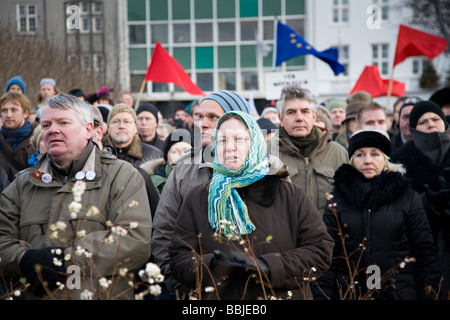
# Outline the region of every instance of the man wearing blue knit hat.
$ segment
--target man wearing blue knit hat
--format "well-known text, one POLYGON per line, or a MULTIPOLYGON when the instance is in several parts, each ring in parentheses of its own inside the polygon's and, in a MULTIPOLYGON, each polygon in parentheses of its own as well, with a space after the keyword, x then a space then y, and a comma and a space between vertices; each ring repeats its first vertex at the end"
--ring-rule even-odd
POLYGON ((241 111, 249 113, 250 107, 246 99, 234 92, 225 90, 221 90, 210 94, 201 101, 199 109, 200 118, 201 138, 194 136, 194 148, 176 160, 176 166, 169 176, 160 197, 153 224, 154 229, 152 239, 152 254, 165 276, 165 284, 172 295, 179 294, 185 294, 179 283, 171 276, 169 261, 170 258, 168 250, 178 214, 184 199, 185 194, 193 187, 210 180, 212 173, 212 166, 213 158, 211 154, 211 146, 216 125, 220 117, 227 111, 241 111))
POLYGON ((16 76, 8 80, 7 84, 6 85, 6 92, 14 92, 19 93, 26 94, 26 84, 20 76, 16 76))

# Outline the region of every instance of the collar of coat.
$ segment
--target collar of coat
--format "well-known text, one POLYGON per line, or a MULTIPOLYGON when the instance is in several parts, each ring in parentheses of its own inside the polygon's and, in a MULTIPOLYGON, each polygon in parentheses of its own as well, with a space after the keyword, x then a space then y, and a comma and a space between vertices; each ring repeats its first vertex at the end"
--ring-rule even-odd
POLYGON ((138 135, 135 135, 130 145, 126 147, 122 148, 116 147, 110 136, 109 135, 107 139, 108 143, 108 146, 112 146, 117 151, 117 155, 121 154, 125 154, 134 158, 138 159, 142 159, 143 155, 142 142, 138 135))
MULTIPOLYGON (((339 197, 345 206, 354 207, 360 210, 367 209, 375 210, 384 205, 399 199, 408 189, 409 185, 400 173, 383 171, 382 173, 370 179, 365 178, 364 175, 350 164, 343 164, 336 172, 334 178, 334 187, 335 193, 339 193, 343 197, 339 197)), ((337 206, 339 209, 339 202, 337 206)))
MULTIPOLYGON (((313 148, 312 152, 308 156, 308 158, 312 158, 316 154, 322 151, 328 146, 331 141, 332 136, 330 132, 325 129, 319 128, 316 127, 319 135, 317 145, 313 148)), ((284 136, 280 135, 279 140, 280 151, 286 154, 296 156, 303 158, 303 156, 296 146, 291 142, 289 138, 284 136)))
MULTIPOLYGON (((98 149, 97 145, 89 139, 88 146, 92 148, 80 170, 78 170, 85 173, 92 171, 95 172, 95 177, 91 180, 87 180, 86 175, 82 180, 86 182, 93 182, 91 183, 87 183, 86 189, 101 186, 101 167, 102 157, 104 162, 109 162, 114 161, 114 157, 109 154, 98 149)), ((47 154, 32 168, 30 168, 29 173, 28 180, 35 185, 43 187, 61 187, 65 183, 55 178, 55 174, 52 167, 51 161, 47 154), (44 182, 42 178, 43 174, 49 174, 53 179, 49 182, 44 182), (40 176, 36 176, 36 172, 40 172, 40 176)), ((73 170, 68 173, 67 182, 76 181, 75 175, 79 171, 75 170, 73 170)))
POLYGON ((424 185, 426 184, 430 186, 432 190, 439 190, 440 188, 438 177, 443 174, 444 169, 450 167, 450 150, 446 153, 440 167, 433 165, 432 161, 419 150, 413 141, 409 141, 399 149, 395 151, 391 158, 393 162, 402 163, 406 169, 406 177, 413 189, 420 193, 425 191, 424 185))
POLYGON ((240 195, 242 200, 251 199, 257 203, 265 207, 271 206, 275 199, 278 193, 281 180, 283 179, 288 180, 288 172, 286 168, 280 168, 275 174, 271 175, 266 175, 265 177, 250 185, 237 190, 240 195))

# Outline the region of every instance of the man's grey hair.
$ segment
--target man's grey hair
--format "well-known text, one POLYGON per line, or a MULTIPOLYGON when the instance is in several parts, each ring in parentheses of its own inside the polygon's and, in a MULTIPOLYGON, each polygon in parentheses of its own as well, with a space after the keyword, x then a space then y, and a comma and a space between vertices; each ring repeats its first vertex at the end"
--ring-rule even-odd
POLYGON ((94 123, 93 116, 92 106, 76 97, 69 94, 64 93, 60 93, 51 97, 51 98, 47 99, 41 108, 40 115, 44 109, 48 107, 57 109, 61 109, 65 110, 72 109, 76 111, 79 117, 80 122, 84 126, 89 123, 94 123))
POLYGON ((280 98, 276 104, 278 112, 282 118, 286 102, 286 101, 294 99, 304 100, 308 101, 311 107, 312 112, 316 112, 317 102, 313 94, 307 89, 295 84, 287 86, 285 86, 282 90, 280 98))

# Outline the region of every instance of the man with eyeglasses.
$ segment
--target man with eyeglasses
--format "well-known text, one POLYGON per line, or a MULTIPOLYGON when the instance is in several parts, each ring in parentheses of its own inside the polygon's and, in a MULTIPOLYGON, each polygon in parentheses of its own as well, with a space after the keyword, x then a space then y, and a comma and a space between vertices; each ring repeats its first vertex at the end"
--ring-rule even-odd
POLYGON ((122 103, 114 106, 108 115, 108 135, 106 148, 120 159, 130 162, 133 166, 138 167, 147 160, 164 157, 162 153, 158 148, 142 143, 138 135, 137 126, 137 120, 136 113, 132 107, 122 103))
POLYGON ((220 117, 227 111, 241 111, 249 113, 250 107, 246 99, 235 92, 226 90, 223 90, 214 92, 202 99, 199 109, 199 115, 200 121, 196 124, 200 127, 201 133, 200 137, 194 136, 194 148, 180 157, 175 161, 177 164, 169 176, 162 192, 155 215, 152 239, 152 255, 165 277, 165 285, 172 296, 180 299, 184 299, 189 290, 186 289, 172 277, 170 267, 170 257, 168 249, 170 245, 177 217, 187 191, 196 186, 209 181, 212 175, 213 160, 212 151, 212 145, 215 127, 220 117))
POLYGON ((142 163, 154 159, 163 158, 163 154, 161 150, 151 145, 142 142, 138 134, 137 125, 137 118, 136 113, 133 108, 126 104, 121 103, 114 106, 109 113, 107 121, 108 125, 108 135, 104 149, 110 152, 119 159, 131 163, 141 174, 145 181, 148 198, 150 204, 151 214, 153 219, 159 199, 159 196, 149 174, 144 169, 140 167, 142 163))

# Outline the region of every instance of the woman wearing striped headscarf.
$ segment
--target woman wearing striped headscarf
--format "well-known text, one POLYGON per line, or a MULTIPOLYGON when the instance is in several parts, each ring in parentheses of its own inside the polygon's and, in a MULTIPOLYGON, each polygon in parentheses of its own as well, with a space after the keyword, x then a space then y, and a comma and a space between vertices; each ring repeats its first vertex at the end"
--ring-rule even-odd
POLYGON ((194 291, 197 298, 208 299, 267 299, 271 297, 284 298, 291 294, 293 299, 311 298, 308 281, 304 281, 305 277, 318 277, 329 268, 333 243, 318 212, 301 188, 288 181, 288 171, 284 168, 273 174, 270 159, 267 155, 265 140, 255 120, 248 114, 237 111, 229 111, 219 119, 213 137, 214 157, 212 178, 210 182, 193 188, 186 196, 180 211, 170 249, 171 258, 170 265, 173 277, 194 291), (204 290, 212 286, 214 291, 204 290))

